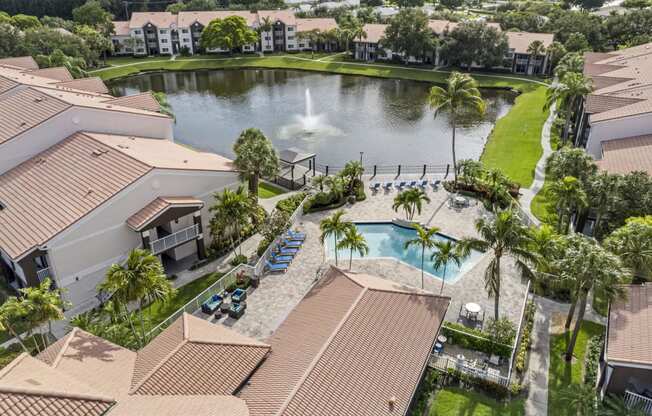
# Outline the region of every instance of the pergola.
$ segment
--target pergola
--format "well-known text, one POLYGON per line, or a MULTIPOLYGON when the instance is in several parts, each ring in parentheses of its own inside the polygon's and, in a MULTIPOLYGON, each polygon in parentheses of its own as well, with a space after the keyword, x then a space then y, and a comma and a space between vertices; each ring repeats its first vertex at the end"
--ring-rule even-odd
POLYGON ((294 147, 286 149, 279 151, 279 158, 281 162, 289 166, 290 166, 290 180, 294 182, 295 167, 303 162, 308 161, 308 169, 306 173, 310 172, 312 169, 313 177, 315 174, 315 166, 316 154, 308 152, 304 150, 294 147))

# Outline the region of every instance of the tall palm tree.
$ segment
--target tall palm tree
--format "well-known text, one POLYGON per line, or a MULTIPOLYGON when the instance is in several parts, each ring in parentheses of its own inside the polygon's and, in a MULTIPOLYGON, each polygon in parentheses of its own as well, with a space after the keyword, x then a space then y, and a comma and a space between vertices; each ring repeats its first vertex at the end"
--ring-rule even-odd
POLYGON ((142 348, 146 337, 143 313, 143 308, 149 300, 166 298, 172 295, 174 291, 170 283, 167 279, 162 265, 158 257, 147 250, 139 249, 134 249, 130 253, 124 265, 113 264, 107 272, 105 281, 100 285, 101 289, 113 294, 112 298, 120 304, 124 315, 142 348), (137 334, 127 307, 130 302, 138 302, 138 311, 141 333, 137 334))
POLYGON ((264 48, 265 50, 263 43, 264 38, 263 34, 264 32, 268 33, 272 31, 273 29, 273 23, 270 17, 268 16, 264 16, 261 20, 258 30, 260 36, 261 42, 261 51, 264 55, 264 48))
POLYGON ((517 268, 523 276, 529 277, 533 276, 529 265, 537 258, 528 250, 529 238, 529 231, 522 223, 517 214, 512 210, 498 211, 494 219, 488 220, 482 218, 477 220, 475 226, 480 238, 465 238, 458 242, 461 251, 466 257, 472 249, 483 251, 492 250, 492 257, 484 275, 485 287, 490 297, 494 297, 494 320, 499 320, 499 302, 501 286, 501 262, 504 255, 509 255, 515 259, 517 268))
POLYGON ((547 54, 546 53, 546 49, 542 41, 538 40, 535 40, 529 44, 528 49, 527 47, 527 52, 530 56, 530 62, 533 63, 537 60, 539 56, 547 54))
POLYGON ((595 415, 597 407, 597 399, 595 387, 588 384, 571 384, 564 389, 559 394, 560 402, 564 404, 566 408, 573 409, 575 414, 578 416, 591 416, 595 415))
POLYGON ((414 188, 399 193, 394 199, 392 209, 397 213, 399 209, 403 209, 406 215, 406 220, 412 221, 415 214, 421 214, 424 202, 430 203, 430 199, 424 191, 418 188, 414 188))
POLYGON ((14 326, 25 319, 27 312, 26 306, 22 299, 19 299, 13 296, 6 299, 4 303, 0 305, 0 330, 7 331, 15 338, 16 338, 25 352, 29 352, 22 338, 14 326))
POLYGON ((537 272, 547 275, 555 273, 554 266, 554 261, 559 259, 563 255, 564 249, 564 239, 549 225, 545 224, 540 227, 534 227, 530 229, 529 250, 536 255, 535 264, 537 272))
POLYGON ((452 241, 449 240, 445 241, 437 241, 435 244, 436 251, 432 254, 431 258, 434 268, 437 269, 443 268, 442 281, 440 291, 440 295, 443 293, 448 265, 449 263, 455 263, 459 268, 465 257, 463 253, 452 241))
POLYGON ((548 109, 555 103, 560 102, 565 108, 565 117, 566 117, 563 135, 563 141, 566 142, 569 136, 569 132, 572 115, 577 106, 578 100, 592 91, 591 81, 581 73, 570 72, 565 74, 558 83, 551 84, 548 88, 544 109, 548 109))
POLYGON ((620 257, 624 265, 630 268, 635 278, 642 280, 648 280, 652 274, 652 223, 638 218, 628 219, 626 225, 616 230, 605 239, 604 244, 606 248, 620 257))
POLYGON ((559 271, 559 278, 554 282, 570 289, 575 300, 571 306, 571 312, 574 312, 574 306, 577 305, 577 316, 574 329, 565 354, 567 362, 572 359, 574 348, 584 317, 589 293, 593 290, 598 290, 605 294, 608 300, 612 301, 623 296, 623 289, 620 285, 625 275, 625 271, 619 258, 602 247, 594 240, 578 234, 568 237, 568 246, 564 255, 556 264, 559 271))
POLYGON ((583 73, 584 61, 583 56, 579 53, 574 52, 565 54, 563 58, 559 62, 555 69, 555 76, 559 79, 563 79, 567 73, 583 73))
POLYGON ((594 235, 598 235, 601 231, 600 227, 605 216, 618 200, 618 194, 617 190, 619 185, 620 180, 618 175, 613 175, 605 172, 591 176, 585 185, 588 189, 587 194, 589 205, 596 213, 596 217, 594 225, 594 235))
POLYGON ((276 152, 270 140, 258 129, 251 128, 243 131, 234 144, 233 149, 236 156, 234 164, 242 176, 248 180, 250 194, 254 196, 257 201, 258 193, 258 184, 261 177, 273 177, 278 174, 280 163, 276 152))
POLYGON ((441 110, 448 112, 452 129, 452 152, 454 179, 455 187, 457 184, 457 173, 455 144, 457 120, 463 113, 474 112, 480 114, 484 114, 486 106, 479 90, 476 82, 470 75, 457 72, 453 72, 448 78, 446 88, 436 86, 432 87, 428 98, 430 105, 435 111, 435 118, 441 110))
POLYGON ((317 175, 312 178, 310 182, 311 182, 311 185, 318 188, 320 192, 323 192, 324 188, 324 187, 327 183, 327 179, 328 177, 324 175, 317 175))
POLYGON ((440 230, 439 228, 435 227, 430 228, 424 227, 418 224, 412 224, 417 233, 416 237, 405 242, 404 247, 405 250, 414 245, 421 247, 421 287, 424 288, 424 270, 425 250, 434 248, 437 242, 436 235, 440 230))
MULTIPOLYGON (((27 312, 26 318, 34 328, 46 323, 48 324, 48 333, 51 337, 52 332, 51 323, 54 320, 60 320, 64 318, 63 310, 65 303, 62 298, 60 289, 52 289, 52 284, 49 278, 46 278, 37 286, 20 289, 22 294, 27 312)), ((40 334, 43 347, 49 345, 42 332, 40 334)))
POLYGON ((350 249, 349 270, 351 270, 352 266, 352 257, 355 250, 361 257, 369 253, 369 248, 365 238, 357 229, 356 227, 352 226, 345 230, 343 239, 339 241, 337 245, 337 249, 350 249))
POLYGON ((547 191, 550 198, 554 203, 558 218, 557 223, 557 230, 559 233, 566 234, 571 223, 573 215, 577 213, 588 206, 587 196, 580 182, 576 177, 568 176, 559 181, 552 182, 549 186, 547 191))
POLYGON ((345 181, 343 177, 339 175, 332 175, 326 177, 325 182, 326 186, 328 187, 330 192, 336 200, 340 200, 344 197, 345 187, 345 181))
POLYGON ((340 237, 350 228, 354 227, 353 223, 346 221, 342 218, 344 215, 344 210, 338 210, 331 216, 324 219, 320 222, 320 229, 321 231, 320 240, 323 245, 327 237, 332 236, 334 241, 335 261, 338 266, 338 246, 340 237))
POLYGON ((219 237, 218 229, 223 230, 228 227, 233 227, 233 232, 228 232, 234 255, 240 235, 240 230, 246 223, 253 208, 252 201, 247 194, 245 187, 241 185, 234 191, 227 188, 221 193, 216 193, 214 196, 216 203, 209 210, 214 213, 214 220, 211 225, 213 236, 215 238, 219 237), (236 239, 233 238, 235 233, 236 239))

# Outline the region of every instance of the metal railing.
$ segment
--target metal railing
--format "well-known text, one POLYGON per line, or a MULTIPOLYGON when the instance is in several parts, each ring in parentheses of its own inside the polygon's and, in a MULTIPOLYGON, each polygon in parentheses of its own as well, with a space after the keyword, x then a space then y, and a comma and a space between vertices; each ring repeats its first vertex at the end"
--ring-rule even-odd
POLYGON ((192 225, 162 238, 150 242, 151 250, 153 254, 158 254, 179 245, 197 238, 199 234, 199 228, 197 224, 192 225))
POLYGON ((635 407, 642 410, 644 412, 649 415, 652 415, 652 398, 649 398, 630 391, 626 389, 624 397, 625 404, 627 408, 631 408, 635 407))
MULTIPOLYGON (((405 165, 399 164, 397 165, 364 165, 364 171, 365 175, 371 175, 373 178, 377 175, 394 175, 399 176, 403 174, 418 174, 424 176, 428 174, 441 174, 448 175, 451 166, 447 164, 435 165, 422 164, 420 165, 405 165)), ((323 174, 328 175, 336 174, 345 168, 342 166, 336 166, 316 164, 316 169, 323 174)))
POLYGON ((509 386, 509 378, 501 375, 497 370, 493 372, 486 368, 477 367, 465 360, 459 360, 456 358, 443 354, 434 354, 430 357, 428 365, 433 368, 443 371, 448 371, 450 368, 471 376, 479 378, 507 387, 509 386))
POLYGON ((50 267, 46 267, 37 271, 37 276, 39 281, 42 282, 47 278, 52 278, 51 271, 50 267))

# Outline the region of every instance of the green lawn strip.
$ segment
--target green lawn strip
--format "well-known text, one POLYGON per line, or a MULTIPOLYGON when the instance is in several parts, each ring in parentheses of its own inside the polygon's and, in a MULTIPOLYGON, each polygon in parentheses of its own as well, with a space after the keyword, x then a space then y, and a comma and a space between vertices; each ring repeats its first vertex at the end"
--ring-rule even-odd
POLYGON ((525 188, 529 187, 533 181, 535 167, 543 152, 541 145, 541 131, 549 112, 543 110, 546 92, 546 86, 538 86, 534 88, 531 87, 517 98, 515 104, 507 115, 498 120, 488 140, 481 159, 486 167, 499 169, 511 179, 525 188))
POLYGON ((604 333, 604 326, 593 322, 584 321, 581 328, 574 351, 575 358, 572 363, 567 363, 564 358, 564 354, 566 347, 571 335, 570 331, 563 334, 552 335, 550 342, 550 360, 548 390, 548 415, 555 416, 575 416, 576 410, 569 407, 564 401, 560 400, 560 393, 571 384, 579 384, 583 382, 583 376, 584 362, 588 340, 594 336, 599 335, 604 333))
POLYGON ((550 183, 551 182, 546 179, 542 188, 535 196, 532 201, 530 207, 532 214, 538 219, 542 222, 553 225, 556 223, 556 216, 554 213, 554 207, 550 207, 550 202, 547 197, 547 190, 550 183))
POLYGON ((495 416, 499 415, 503 416, 521 416, 525 414, 525 399, 515 399, 508 402, 500 402, 482 394, 475 392, 453 387, 447 387, 437 392, 429 411, 429 416, 495 416))
POLYGON ((264 182, 260 182, 258 188, 258 194, 259 198, 264 199, 271 198, 286 192, 282 189, 273 185, 264 182))
POLYGON ((166 302, 154 302, 143 309, 144 315, 150 317, 152 327, 157 325, 198 295, 204 290, 217 281, 224 273, 215 272, 203 276, 185 285, 178 288, 175 296, 166 302))

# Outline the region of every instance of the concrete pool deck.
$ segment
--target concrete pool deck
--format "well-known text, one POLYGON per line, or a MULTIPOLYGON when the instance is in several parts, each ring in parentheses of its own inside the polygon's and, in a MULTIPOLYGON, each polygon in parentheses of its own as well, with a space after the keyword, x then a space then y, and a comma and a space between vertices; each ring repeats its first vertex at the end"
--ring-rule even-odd
MULTIPOLYGON (((331 215, 333 211, 303 215, 296 227, 307 233, 306 241, 286 273, 282 274, 268 274, 260 281, 260 286, 248 296, 248 307, 244 316, 236 321, 228 323, 232 328, 246 335, 261 339, 267 339, 305 295, 327 265, 335 262, 326 258, 324 249, 319 241, 319 224, 322 219, 331 215)), ((476 219, 490 214, 480 205, 472 202, 469 207, 458 209, 450 208, 446 202, 450 194, 442 188, 435 192, 430 188, 427 192, 431 200, 416 220, 441 228, 441 232, 456 238, 477 235, 473 226, 476 219)), ((461 306, 469 301, 480 304, 485 314, 485 323, 493 314, 494 299, 488 297, 484 288, 484 272, 490 259, 485 255, 477 264, 455 282, 445 285, 443 295, 452 297, 452 301, 445 318, 453 322, 457 321, 461 306)), ((502 264, 502 283, 499 315, 507 317, 517 325, 526 292, 526 282, 522 281, 511 258, 505 258, 502 264)), ((353 260, 352 271, 373 274, 399 283, 421 287, 421 270, 395 260, 381 259, 353 260)), ((380 192, 375 195, 368 195, 366 200, 344 208, 348 221, 388 221, 401 215, 394 212, 391 206, 397 190, 388 193, 380 192)), ((441 280, 425 275, 425 289, 438 294, 441 286, 441 280)), ((348 265, 348 258, 340 260, 339 267, 346 269, 348 265)))

